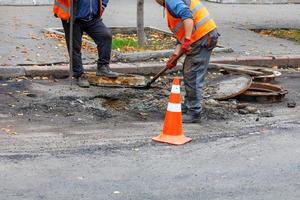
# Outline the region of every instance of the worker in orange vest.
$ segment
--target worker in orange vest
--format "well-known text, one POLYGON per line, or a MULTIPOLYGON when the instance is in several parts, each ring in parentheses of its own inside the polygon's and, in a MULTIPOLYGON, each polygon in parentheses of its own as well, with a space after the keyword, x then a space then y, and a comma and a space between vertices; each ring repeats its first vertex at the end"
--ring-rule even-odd
MULTIPOLYGON (((112 71, 109 67, 112 45, 112 35, 109 29, 105 25, 102 20, 102 15, 109 1, 110 0, 73 0, 74 15, 73 34, 73 76, 77 79, 77 84, 81 87, 89 87, 89 83, 85 77, 84 72, 81 55, 81 48, 83 32, 85 32, 94 40, 97 45, 98 52, 97 71, 97 76, 117 77, 118 73, 112 71)), ((59 17, 62 21, 63 27, 65 32, 65 36, 68 48, 69 48, 70 22, 69 24, 70 14, 70 10, 71 0, 55 0, 53 11, 56 17, 59 17)))
POLYGON ((219 34, 218 34, 214 20, 211 17, 203 3, 198 0, 156 0, 156 2, 165 8, 166 12, 169 29, 172 31, 177 39, 177 45, 171 57, 167 62, 167 67, 170 69, 174 68, 177 64, 173 58, 182 53, 186 54, 183 71, 186 95, 182 106, 183 114, 183 123, 195 123, 200 121, 200 115, 202 110, 201 101, 203 90, 204 80, 207 73, 210 58, 212 50, 216 47, 219 34))

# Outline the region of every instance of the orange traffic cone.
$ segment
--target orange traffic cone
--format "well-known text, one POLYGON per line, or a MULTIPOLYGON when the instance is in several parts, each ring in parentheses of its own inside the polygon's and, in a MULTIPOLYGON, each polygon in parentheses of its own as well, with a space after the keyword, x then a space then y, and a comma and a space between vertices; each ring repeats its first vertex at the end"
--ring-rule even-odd
POLYGON ((179 77, 175 77, 174 79, 167 109, 165 119, 162 133, 158 136, 153 138, 152 139, 156 141, 161 142, 177 145, 185 144, 186 143, 191 141, 192 139, 184 136, 183 131, 182 122, 181 101, 180 86, 180 82, 179 77))

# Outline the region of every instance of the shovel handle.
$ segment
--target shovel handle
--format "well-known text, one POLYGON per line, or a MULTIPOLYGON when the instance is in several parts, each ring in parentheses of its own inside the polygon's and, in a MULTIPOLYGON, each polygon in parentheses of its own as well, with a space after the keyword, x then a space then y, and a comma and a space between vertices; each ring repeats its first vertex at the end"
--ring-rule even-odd
POLYGON ((147 86, 150 87, 152 83, 153 83, 164 73, 168 70, 168 67, 167 66, 164 68, 158 73, 148 82, 147 86))
MULTIPOLYGON (((150 87, 152 83, 153 83, 163 74, 168 70, 168 67, 167 66, 164 68, 158 73, 147 83, 147 87, 150 87)), ((177 60, 184 54, 182 53, 178 54, 174 59, 173 62, 179 61, 177 60)))

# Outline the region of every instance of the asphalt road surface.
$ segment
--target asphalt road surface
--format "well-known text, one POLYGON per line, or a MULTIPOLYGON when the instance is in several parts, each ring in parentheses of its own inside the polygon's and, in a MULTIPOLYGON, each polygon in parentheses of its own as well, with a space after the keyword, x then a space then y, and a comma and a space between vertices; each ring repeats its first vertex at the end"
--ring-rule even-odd
POLYGON ((256 115, 243 115, 235 114, 233 119, 204 119, 201 124, 184 125, 186 135, 193 138, 192 142, 183 146, 173 146, 155 143, 150 139, 159 134, 162 126, 163 113, 158 111, 156 116, 149 112, 149 118, 139 119, 121 110, 114 110, 121 114, 106 118, 98 118, 105 113, 86 110, 90 113, 78 112, 76 101, 83 104, 81 100, 77 100, 76 93, 87 97, 97 91, 105 91, 95 88, 81 91, 77 89, 69 90, 67 80, 51 81, 1 81, 0 107, 2 111, 0 115, 0 200, 35 199, 135 199, 189 199, 230 200, 234 199, 251 200, 255 199, 270 200, 279 199, 296 200, 300 199, 300 133, 299 108, 286 108, 287 100, 293 99, 299 105, 299 73, 292 72, 285 75, 277 81, 290 90, 283 102, 276 104, 253 104, 261 110, 269 110, 275 117, 260 117, 256 115), (55 95, 72 102, 55 108, 50 100, 55 100, 55 95), (39 106, 41 99, 49 106, 39 106), (55 88, 66 88, 59 92, 55 88), (67 105, 75 105, 69 109, 67 105), (64 109, 61 114, 60 109, 64 109))

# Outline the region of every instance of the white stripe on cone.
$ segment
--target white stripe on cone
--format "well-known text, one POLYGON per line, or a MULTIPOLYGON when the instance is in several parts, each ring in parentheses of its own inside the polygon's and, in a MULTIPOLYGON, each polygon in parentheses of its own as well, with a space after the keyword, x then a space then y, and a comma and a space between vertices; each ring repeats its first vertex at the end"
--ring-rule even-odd
POLYGON ((172 85, 171 93, 176 94, 180 94, 180 85, 172 85))
POLYGON ((172 103, 168 103, 167 111, 172 112, 181 112, 181 104, 180 103, 178 104, 172 103))

